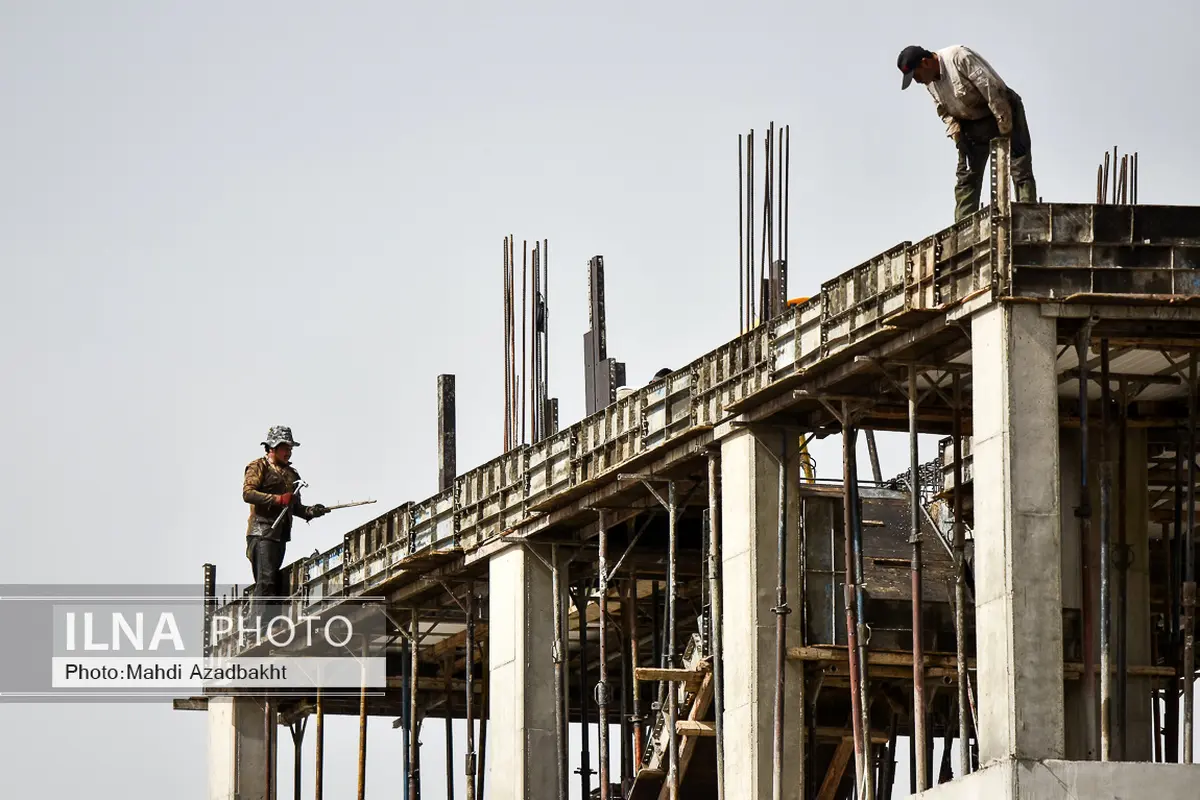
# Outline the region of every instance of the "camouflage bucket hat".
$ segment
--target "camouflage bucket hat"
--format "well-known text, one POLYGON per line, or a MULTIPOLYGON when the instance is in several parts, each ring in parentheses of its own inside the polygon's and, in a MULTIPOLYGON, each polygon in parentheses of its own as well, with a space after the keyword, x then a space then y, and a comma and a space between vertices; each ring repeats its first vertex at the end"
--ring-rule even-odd
POLYGON ((265 441, 261 443, 268 447, 273 448, 282 443, 287 443, 296 448, 301 444, 293 439, 291 428, 284 426, 272 426, 269 430, 265 441))

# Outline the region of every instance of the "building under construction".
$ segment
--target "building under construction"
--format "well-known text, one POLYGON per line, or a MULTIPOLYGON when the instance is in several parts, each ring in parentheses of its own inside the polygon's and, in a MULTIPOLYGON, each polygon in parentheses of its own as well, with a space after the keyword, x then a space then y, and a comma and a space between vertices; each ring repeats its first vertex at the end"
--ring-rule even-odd
MULTIPOLYGON (((369 595, 387 604, 388 688, 328 696, 224 696, 219 692, 175 702, 209 715, 211 798, 274 798, 279 726, 318 737, 316 764, 295 766, 317 796, 348 797, 347 787, 322 787, 322 721, 328 713, 360 716, 359 796, 363 798, 368 716, 384 716, 404 729, 406 781, 392 796, 421 797, 421 776, 436 771, 468 798, 883 799, 924 792, 931 798, 1193 798, 1200 782, 1194 738, 1197 356, 1200 348, 1200 208, 1139 205, 1132 161, 1102 171, 1095 204, 1011 203, 1006 141, 993 143, 991 201, 976 214, 918 241, 904 242, 822 284, 818 294, 794 303, 786 300, 786 170, 769 138, 765 204, 744 186, 742 334, 635 389, 605 345, 601 259, 592 261, 592 329, 586 341, 587 417, 562 427, 544 387, 548 245, 535 249, 532 314, 515 308, 516 248, 505 242, 506 452, 461 475, 453 465, 453 381, 443 381, 441 492, 400 506, 347 534, 339 545, 291 564, 288 612, 296 616, 369 595), (860 480, 857 442, 877 431, 907 432, 912 458, 904 475, 860 480), (423 730, 466 720, 465 759, 419 747, 423 730), (845 458, 830 480, 815 474, 807 443, 840 436, 845 458), (514 379, 516 319, 534 340, 531 386, 514 379), (938 458, 920 464, 916 442, 923 433, 940 437, 938 458), (582 771, 569 770, 568 729, 579 725, 582 771), (764 211, 758 247, 750 207, 764 211)), ((209 609, 236 614, 247 599, 213 597, 209 609)))

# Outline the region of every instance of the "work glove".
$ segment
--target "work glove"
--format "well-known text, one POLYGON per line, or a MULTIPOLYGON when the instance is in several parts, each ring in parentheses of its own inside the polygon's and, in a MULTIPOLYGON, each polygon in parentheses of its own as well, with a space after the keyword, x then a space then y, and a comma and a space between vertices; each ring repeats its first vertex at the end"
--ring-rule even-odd
POLYGON ((285 508, 290 506, 293 498, 293 493, 291 492, 290 492, 276 496, 276 502, 281 506, 285 508))
POLYGON ((1001 136, 1007 137, 1011 135, 1012 129, 1012 120, 1008 117, 997 118, 998 127, 1001 136))
POLYGON ((311 512, 314 518, 320 517, 328 513, 329 513, 329 509, 321 504, 316 504, 311 508, 311 512))

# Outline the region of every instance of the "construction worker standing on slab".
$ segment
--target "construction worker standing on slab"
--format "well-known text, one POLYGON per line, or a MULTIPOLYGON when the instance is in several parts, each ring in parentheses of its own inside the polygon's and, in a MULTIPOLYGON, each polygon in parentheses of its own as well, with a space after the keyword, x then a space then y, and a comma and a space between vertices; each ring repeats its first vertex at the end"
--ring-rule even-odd
POLYGON ((281 570, 287 543, 290 539, 293 515, 308 520, 322 516, 329 511, 322 505, 306 506, 302 504, 299 488, 302 481, 298 472, 291 463, 292 449, 299 446, 288 426, 272 426, 264 442, 265 455, 249 463, 245 468, 242 499, 251 506, 247 530, 247 557, 251 562, 255 585, 251 608, 251 619, 269 609, 265 599, 283 595, 287 588, 283 584, 281 570))
POLYGON ((1000 77, 987 61, 966 46, 955 45, 932 52, 916 45, 903 48, 898 58, 898 67, 903 74, 902 89, 907 89, 913 80, 926 86, 935 102, 937 112, 946 125, 948 137, 954 141, 958 150, 955 222, 964 218, 978 210, 985 168, 989 157, 991 139, 998 137, 1010 137, 1012 149, 1011 172, 1016 202, 1037 202, 1036 186, 1032 168, 1030 136, 1022 100, 1000 77))

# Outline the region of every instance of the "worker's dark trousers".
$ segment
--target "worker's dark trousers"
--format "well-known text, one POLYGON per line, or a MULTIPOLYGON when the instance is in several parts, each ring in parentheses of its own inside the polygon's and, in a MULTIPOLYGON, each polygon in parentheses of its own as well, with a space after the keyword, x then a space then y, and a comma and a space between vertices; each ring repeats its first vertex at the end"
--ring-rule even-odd
POLYGON ((256 535, 247 536, 247 556, 251 563, 255 586, 251 600, 248 624, 253 625, 255 617, 260 615, 268 621, 280 611, 280 602, 270 598, 278 598, 285 593, 281 570, 284 558, 286 543, 256 535))
MULTIPOLYGON (((959 221, 977 211, 992 139, 1000 136, 998 124, 994 116, 990 115, 978 120, 960 120, 961 139, 959 147, 955 192, 955 222, 959 221)), ((1014 199, 1018 202, 1037 202, 1036 185, 1032 167, 1030 134, 1022 100, 1018 94, 1010 90, 1009 97, 1013 118, 1011 135, 1012 155, 1010 171, 1014 189, 1014 199)))

